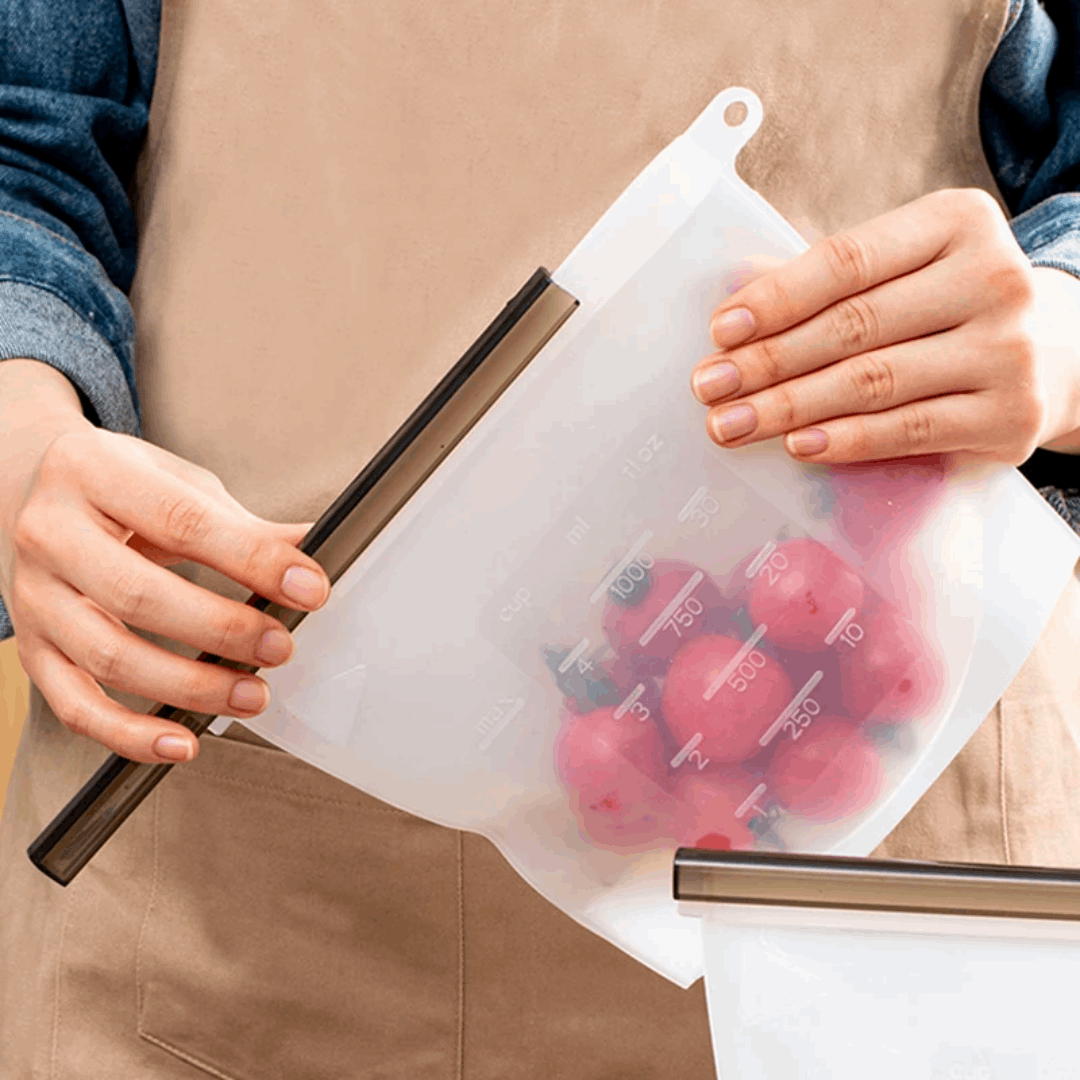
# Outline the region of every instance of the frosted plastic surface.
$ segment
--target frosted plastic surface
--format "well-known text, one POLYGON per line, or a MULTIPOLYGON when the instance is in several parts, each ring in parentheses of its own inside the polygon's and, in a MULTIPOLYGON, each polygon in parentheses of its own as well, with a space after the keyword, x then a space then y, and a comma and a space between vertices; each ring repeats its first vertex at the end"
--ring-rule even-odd
POLYGON ((649 165, 553 276, 582 303, 567 323, 339 582, 328 605, 298 627, 294 661, 265 675, 273 693, 271 707, 247 726, 300 758, 407 811, 489 836, 527 881, 564 911, 683 987, 703 972, 700 922, 679 912, 671 896, 672 850, 681 843, 867 854, 895 825, 968 739, 1030 651, 1079 553, 1070 532, 1016 472, 936 458, 844 470, 811 469, 793 462, 776 443, 722 452, 704 434, 704 412, 687 390, 690 370, 709 351, 708 316, 724 289, 762 258, 789 258, 807 247, 793 229, 734 174, 734 155, 762 120, 761 104, 751 92, 733 87, 649 165), (747 120, 729 128, 722 113, 733 100, 747 104, 747 120))
POLYGON ((707 999, 719 1080, 990 1080, 1076 1080, 1080 1075, 1075 1046, 1075 989, 1080 973, 1080 925, 1057 921, 804 911, 712 905, 703 919, 707 999))

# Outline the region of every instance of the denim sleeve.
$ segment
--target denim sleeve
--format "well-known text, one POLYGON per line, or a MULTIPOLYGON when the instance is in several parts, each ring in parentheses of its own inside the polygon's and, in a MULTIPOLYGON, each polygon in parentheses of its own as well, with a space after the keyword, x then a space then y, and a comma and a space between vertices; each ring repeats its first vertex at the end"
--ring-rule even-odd
POLYGON ((1035 265, 1055 267, 1080 277, 1080 0, 1013 0, 1006 30, 985 76, 980 101, 980 125, 985 152, 1013 218, 1011 224, 1018 241, 1035 265))
MULTIPOLYGON (((77 389, 85 414, 98 426, 139 435, 140 421, 133 366, 134 324, 127 296, 135 270, 136 228, 127 192, 145 133, 157 58, 160 0, 0 0, 0 360, 22 357, 44 361, 64 373, 77 389)), ((11 636, 11 623, 0 602, 0 639, 11 636)))
MULTIPOLYGON (((1012 0, 1005 33, 985 75, 980 102, 980 125, 984 149, 1012 218, 1010 223, 1016 239, 1035 266, 1053 267, 1080 277, 1080 0, 1012 0)), ((1075 531, 1080 535, 1080 456, 1038 449, 1019 469, 1075 531)))

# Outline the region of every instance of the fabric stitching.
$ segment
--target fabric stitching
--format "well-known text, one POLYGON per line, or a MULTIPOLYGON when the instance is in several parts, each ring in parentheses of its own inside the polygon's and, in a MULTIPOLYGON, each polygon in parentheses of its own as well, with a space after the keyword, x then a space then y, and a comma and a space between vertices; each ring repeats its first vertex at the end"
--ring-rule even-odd
POLYGON ((35 221, 20 216, 9 211, 0 210, 0 216, 8 218, 41 231, 47 235, 64 244, 79 254, 84 256, 88 254, 85 248, 73 242, 35 221))
MULTIPOLYGON (((211 779, 249 789, 278 794, 289 795, 302 800, 337 806, 361 808, 363 804, 349 799, 328 797, 308 794, 294 788, 267 785, 244 780, 221 772, 208 770, 197 773, 199 778, 211 779)), ((405 811, 389 806, 363 807, 372 813, 395 815, 408 818, 414 816, 405 811)))
POLYGON ((1010 837, 1008 823, 1008 810, 1006 788, 1006 750, 1005 713, 1002 700, 997 704, 998 716, 999 738, 999 793, 1003 850, 1005 865, 1012 864, 1010 837))
POLYGON ((142 972, 143 968, 144 941, 156 900, 160 879, 160 788, 152 794, 154 805, 152 821, 152 873, 150 894, 138 938, 136 950, 136 984, 137 1032, 140 1038, 155 1045, 196 1067, 223 1080, 235 1080, 235 1078, 198 1059, 164 1040, 147 1032, 143 1022, 143 1005, 146 995, 142 972))
POLYGON ((1024 0, 1010 0, 1008 21, 1002 36, 1002 40, 1011 32, 1019 20, 1020 15, 1024 4, 1024 0))
POLYGON ((132 181, 135 197, 131 201, 138 214, 139 235, 143 233, 145 221, 143 209, 152 199, 162 162, 162 147, 173 114, 172 103, 179 80, 180 59, 184 41, 185 17, 170 0, 163 0, 160 12, 159 35, 159 47, 154 82, 147 115, 147 134, 132 181), (179 43, 167 53, 160 43, 176 39, 179 43))
POLYGON ((140 1027, 139 1034, 141 1038, 159 1047, 196 1068, 209 1074, 217 1077, 221 1080, 236 1080, 234 1074, 225 1073, 209 1063, 203 1061, 183 1050, 156 1036, 147 1033, 140 1027))
POLYGON ((66 899, 64 913, 58 938, 56 970, 55 979, 55 996, 50 1071, 51 1080, 57 1080, 58 1076, 59 1033, 62 1014, 61 995, 63 947, 72 902, 69 895, 66 899))
MULTIPOLYGON (((1010 12, 1010 1, 1005 0, 999 29, 988 50, 985 49, 987 35, 984 28, 989 21, 993 5, 1001 0, 993 0, 987 3, 977 39, 969 52, 960 77, 952 85, 963 87, 962 108, 954 111, 960 131, 956 145, 961 147, 967 144, 974 147, 985 163, 985 155, 982 150, 981 134, 978 104, 984 75, 1003 37, 1010 12), (978 78, 972 78, 973 70, 981 60, 978 78)), ((1000 188, 995 193, 1000 200, 1000 188)))
POLYGON ((144 986, 142 974, 143 947, 145 937, 157 896, 160 873, 159 840, 160 791, 156 790, 152 795, 154 806, 152 820, 152 868, 150 893, 136 945, 136 1010, 138 1018, 138 1029, 142 1034, 142 1011, 144 995, 144 986))
POLYGON ((457 1031, 456 1080, 463 1080, 464 1074, 465 1029, 465 913, 464 890, 464 833, 458 829, 457 838, 458 889, 459 925, 459 942, 458 957, 459 967, 458 990, 458 1020, 457 1031))

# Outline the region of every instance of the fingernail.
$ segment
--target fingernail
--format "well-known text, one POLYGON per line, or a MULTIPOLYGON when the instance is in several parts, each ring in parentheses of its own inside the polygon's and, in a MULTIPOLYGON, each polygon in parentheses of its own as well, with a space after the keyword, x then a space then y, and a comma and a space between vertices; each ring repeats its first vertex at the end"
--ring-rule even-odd
POLYGON ((723 314, 711 323, 710 332, 713 340, 718 348, 725 348, 735 346, 750 337, 754 328, 754 321, 751 312, 744 308, 736 308, 723 314))
POLYGON ((828 444, 828 435, 821 429, 808 429, 808 430, 789 435, 787 441, 791 452, 801 455, 815 454, 824 450, 828 444))
POLYGON ((292 567, 285 573, 282 584, 282 592, 292 600, 305 607, 315 607, 319 605, 325 596, 326 588, 323 577, 308 569, 303 567, 292 567))
POLYGON ((751 433, 757 427, 757 419, 755 410, 751 406, 741 405, 721 413, 714 423, 714 430, 719 436, 722 441, 729 441, 751 433))
POLYGON ((693 377, 693 390, 698 400, 705 404, 728 395, 738 388, 740 377, 737 367, 732 363, 724 361, 699 370, 693 377))
POLYGON ((293 649, 293 644, 291 636, 283 630, 273 629, 264 634, 256 650, 256 657, 262 664, 273 665, 282 663, 291 656, 293 649))
POLYGON ((173 761, 188 761, 192 756, 192 750, 190 740, 180 736, 170 735, 162 735, 153 744, 154 753, 158 756, 173 761))
POLYGON ((240 681, 236 683, 229 697, 229 707, 243 711, 261 711, 268 702, 268 691, 264 684, 258 681, 249 679, 240 681))

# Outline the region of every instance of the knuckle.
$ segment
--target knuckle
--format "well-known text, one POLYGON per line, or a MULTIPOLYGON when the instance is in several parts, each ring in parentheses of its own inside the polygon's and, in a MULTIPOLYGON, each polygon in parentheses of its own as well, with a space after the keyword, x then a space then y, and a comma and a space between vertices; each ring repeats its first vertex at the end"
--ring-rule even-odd
POLYGON ((800 419, 800 413, 795 396, 785 383, 776 388, 773 399, 772 410, 779 431, 788 431, 796 427, 802 426, 800 419))
POLYGON ((261 581, 269 568, 279 565, 278 549, 281 542, 271 538, 249 533, 249 540, 237 554, 239 575, 246 581, 261 581))
POLYGON ((145 579, 141 573, 125 573, 115 579, 112 588, 112 611, 125 623, 140 625, 151 603, 151 595, 145 579))
POLYGON ((896 399, 896 379, 892 365, 886 360, 871 354, 859 357, 851 366, 852 388, 862 408, 873 411, 885 408, 896 399))
MULTIPOLYGON (((15 629, 16 647, 21 659, 37 644, 32 645, 32 636, 35 632, 34 628, 43 622, 50 622, 48 605, 40 602, 38 586, 32 581, 32 575, 24 574, 17 559, 13 567, 9 601, 9 613, 15 629)), ((24 659, 22 665, 27 674, 31 674, 30 669, 24 659)))
POLYGON ((915 406, 905 411, 903 417, 903 433, 906 446, 915 449, 927 448, 933 443, 935 434, 935 426, 926 409, 915 406))
POLYGON ((228 691, 226 687, 232 684, 224 682, 226 675, 223 671, 219 673, 209 673, 203 670, 207 665, 201 664, 196 670, 187 672, 178 678, 173 689, 167 696, 171 704, 205 713, 218 713, 225 703, 228 691))
POLYGON ((196 497, 185 495, 177 497, 172 497, 162 505, 160 515, 161 523, 166 533, 180 550, 196 546, 209 536, 212 528, 208 512, 204 504, 196 497))
POLYGON ((1010 258, 987 271, 986 282, 993 304, 1016 309, 1028 309, 1035 301, 1035 284, 1031 268, 1018 260, 1010 258))
POLYGON ((79 736, 92 737, 95 726, 93 715, 84 703, 71 700, 52 703, 54 713, 59 721, 74 734, 79 736))
POLYGON ((42 455, 39 465, 42 476, 50 478, 58 473, 63 473, 84 463, 88 452, 84 432, 70 431, 62 433, 50 442, 42 455))
MULTIPOLYGON (((854 416, 847 419, 841 427, 843 433, 842 446, 845 460, 858 461, 869 460, 872 456, 872 442, 867 424, 864 417, 854 416)), ((831 433, 830 438, 830 448, 833 444, 833 437, 831 433)), ((842 449, 838 444, 835 449, 842 449)))
POLYGON ((12 547, 16 554, 24 558, 40 555, 45 551, 50 531, 46 523, 46 515, 37 500, 31 498, 16 519, 11 539, 12 547))
POLYGON ((833 330, 842 347, 849 355, 861 352, 875 343, 878 339, 880 327, 878 317, 871 304, 860 296, 852 296, 834 305, 833 330))
POLYGON ((1035 392, 1018 395, 1010 404, 1010 421, 1022 446, 1028 448, 1023 460, 1034 452, 1049 417, 1049 403, 1044 395, 1035 392))
POLYGON ((995 199, 984 189, 975 187, 952 189, 956 209, 968 219, 973 222, 983 222, 989 217, 997 218, 1002 216, 1000 209, 995 199))
POLYGON ((757 369, 760 385, 769 386, 780 383, 784 381, 784 370, 780 345, 775 337, 768 337, 748 347, 752 367, 757 369))
POLYGON ((1003 340, 1007 361, 1017 380, 1022 384, 1028 384, 1035 380, 1039 373, 1039 355, 1038 348, 1033 336, 1024 329, 1006 336, 1003 340))
POLYGON ((212 651, 221 656, 246 658, 254 652, 254 643, 257 639, 261 625, 261 621, 251 608, 243 607, 238 610, 231 603, 214 621, 211 645, 212 651))
POLYGON ((824 254, 837 280, 845 285, 860 291, 868 287, 872 280, 872 268, 869 254, 863 245, 848 233, 843 232, 832 235, 824 243, 824 254))
POLYGON ((114 685, 124 670, 130 652, 119 637, 109 634, 96 638, 88 651, 85 662, 85 670, 98 681, 108 685, 114 685))
POLYGON ((43 680, 39 671, 38 657, 39 657, 40 642, 36 634, 24 632, 16 634, 14 639, 17 656, 21 667, 28 677, 36 684, 40 685, 43 680))
POLYGON ((990 212, 1000 213, 996 203, 986 191, 973 187, 952 187, 933 192, 930 196, 938 205, 940 213, 952 222, 967 225, 984 223, 990 212))
POLYGON ((787 289, 779 279, 777 275, 769 275, 765 280, 768 294, 765 298, 765 304, 770 313, 771 317, 777 319, 780 323, 787 324, 793 321, 796 316, 796 307, 787 289))

